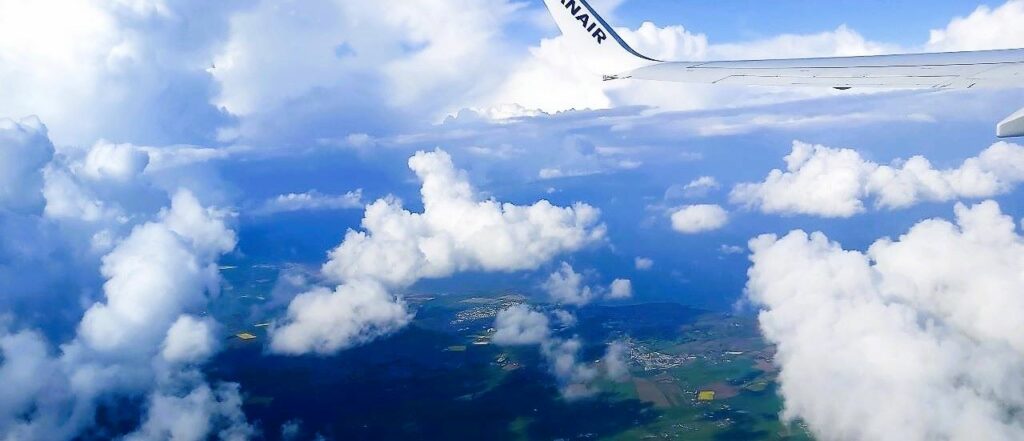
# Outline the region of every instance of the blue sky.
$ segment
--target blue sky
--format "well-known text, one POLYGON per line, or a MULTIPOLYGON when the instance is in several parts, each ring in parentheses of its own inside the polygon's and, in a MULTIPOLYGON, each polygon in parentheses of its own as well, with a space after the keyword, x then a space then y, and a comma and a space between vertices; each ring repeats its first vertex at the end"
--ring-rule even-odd
MULTIPOLYGON (((1024 147, 994 139, 994 124, 1024 104, 1024 90, 916 91, 834 91, 601 81, 586 57, 559 35, 540 1, 398 0, 381 2, 256 0, 222 2, 145 0, 0 1, 0 332, 0 380, 42 368, 51 375, 0 397, 0 435, 67 440, 93 426, 96 406, 108 397, 128 397, 150 403, 204 401, 204 417, 228 432, 252 437, 252 426, 236 411, 238 390, 205 381, 206 362, 217 350, 219 324, 202 313, 218 293, 219 264, 300 264, 303 271, 281 274, 265 319, 275 321, 267 351, 294 356, 328 355, 387 336, 408 325, 412 315, 403 299, 408 293, 518 290, 571 310, 584 303, 668 300, 721 311, 779 311, 761 316, 766 338, 794 349, 792 360, 823 352, 807 335, 833 332, 793 318, 813 315, 806 304, 836 312, 835 322, 861 315, 842 300, 849 294, 905 318, 843 328, 851 351, 835 360, 869 358, 856 344, 884 332, 926 355, 935 346, 964 350, 935 357, 981 357, 1008 346, 1007 370, 1021 363, 1018 321, 984 305, 1021 306, 1020 299, 992 293, 1020 292, 1017 220, 1023 217, 1024 147), (551 289, 566 262, 580 282, 551 289), (985 264, 966 272, 955 270, 965 252, 985 264), (611 295, 628 279, 631 300, 611 295), (98 372, 84 387, 70 379, 98 372), (792 230, 825 233, 810 238, 792 230)), ((627 41, 646 54, 666 59, 805 57, 1024 47, 1024 2, 811 2, 594 0, 627 41)), ((828 417, 810 421, 817 434, 844 439, 880 439, 830 423, 867 406, 828 407, 826 397, 798 388, 783 390, 797 418, 814 417, 802 405, 826 409, 828 417)), ((915 383, 898 392, 913 398, 959 392, 974 396, 995 380, 978 374, 978 389, 963 390, 961 367, 933 373, 939 391, 915 383)), ((137 437, 161 438, 171 425, 143 407, 137 437)), ((836 361, 832 377, 859 378, 836 361)), ((869 384, 887 374, 863 368, 869 384)), ((1019 410, 1013 397, 999 397, 999 403, 1019 410)))
POLYGON ((626 2, 617 13, 620 26, 636 26, 645 21, 652 21, 658 24, 680 24, 691 30, 704 33, 716 41, 735 42, 768 37, 780 34, 806 34, 833 30, 841 25, 850 26, 870 39, 895 43, 908 46, 924 44, 930 30, 944 27, 952 17, 968 15, 980 5, 977 1, 918 2, 912 1, 889 2, 873 0, 869 1, 839 1, 827 2, 805 1, 768 2, 752 1, 730 1, 723 4, 700 1, 664 1, 626 2))

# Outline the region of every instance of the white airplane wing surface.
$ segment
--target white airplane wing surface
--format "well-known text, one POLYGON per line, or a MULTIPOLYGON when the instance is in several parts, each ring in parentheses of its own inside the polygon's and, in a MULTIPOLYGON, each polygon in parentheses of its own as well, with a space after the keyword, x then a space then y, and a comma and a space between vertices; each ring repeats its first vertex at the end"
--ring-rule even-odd
MULTIPOLYGON (((759 86, 829 87, 838 89, 859 88, 904 88, 967 89, 979 87, 1024 87, 1024 49, 847 57, 725 61, 662 61, 647 57, 633 50, 585 0, 544 0, 563 34, 584 54, 599 58, 597 64, 609 70, 603 74, 606 80, 627 79, 696 83, 759 86)), ((997 137, 1024 137, 1024 108, 999 124, 997 128, 997 137)))

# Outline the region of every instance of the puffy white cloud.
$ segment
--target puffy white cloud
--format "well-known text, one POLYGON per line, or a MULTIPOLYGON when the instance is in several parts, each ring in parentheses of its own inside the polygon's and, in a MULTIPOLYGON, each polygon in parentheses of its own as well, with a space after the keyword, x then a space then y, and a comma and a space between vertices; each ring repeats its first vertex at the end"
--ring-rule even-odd
POLYGON ((558 254, 575 251, 604 238, 605 227, 598 223, 599 210, 580 202, 571 207, 557 207, 544 200, 528 207, 481 199, 461 171, 456 169, 447 153, 438 150, 433 152, 419 152, 409 160, 409 165, 422 182, 423 213, 413 213, 403 209, 400 202, 392 198, 381 199, 367 206, 363 222, 366 232, 349 231, 341 245, 330 252, 330 259, 323 267, 324 274, 337 281, 368 277, 392 286, 406 286, 422 278, 436 278, 467 270, 508 271, 535 269, 558 254))
POLYGON ((148 153, 131 144, 113 144, 102 141, 89 150, 81 167, 84 175, 93 179, 110 179, 120 181, 125 181, 133 178, 143 172, 149 162, 149 157, 148 153))
POLYGON ((167 440, 198 441, 210 439, 216 433, 216 439, 226 441, 240 441, 252 438, 256 432, 246 421, 241 411, 242 399, 238 386, 234 384, 219 384, 215 390, 204 383, 183 396, 156 392, 150 397, 146 419, 138 430, 124 437, 125 441, 146 441, 167 440))
POLYGON ((628 279, 616 279, 611 283, 607 297, 610 299, 624 299, 632 297, 633 293, 632 282, 628 279))
POLYGON ((161 214, 163 223, 172 231, 190 243, 193 249, 199 253, 201 258, 211 259, 216 256, 229 252, 234 248, 237 242, 236 234, 227 226, 226 221, 234 214, 229 211, 212 207, 204 207, 190 191, 179 191, 172 197, 170 210, 164 210, 161 214))
POLYGON ((637 257, 634 259, 635 269, 642 271, 646 271, 652 269, 654 265, 654 260, 649 258, 641 257, 637 257))
POLYGON ((118 207, 111 207, 104 201, 99 199, 76 179, 70 170, 53 167, 45 169, 45 184, 42 192, 46 201, 44 212, 47 217, 55 219, 68 220, 79 220, 90 223, 118 218, 122 214, 118 207))
POLYGON ((576 272, 570 264, 562 262, 557 271, 553 272, 541 286, 552 300, 561 304, 577 306, 583 306, 601 298, 613 300, 628 298, 632 296, 632 286, 631 281, 624 279, 615 279, 609 287, 593 287, 585 284, 584 275, 576 272))
POLYGON ((216 352, 218 344, 214 331, 215 324, 208 320, 201 320, 188 315, 181 315, 169 328, 163 343, 161 355, 163 359, 171 363, 192 363, 203 362, 216 352))
POLYGON ((1024 241, 1013 219, 1002 214, 996 202, 986 202, 970 208, 958 204, 956 224, 940 219, 924 220, 897 240, 883 239, 872 245, 866 253, 845 250, 819 233, 794 232, 782 238, 764 235, 751 241, 752 261, 747 288, 748 299, 763 309, 759 318, 764 335, 778 347, 776 362, 780 367, 780 390, 785 400, 784 418, 805 420, 818 439, 834 440, 1019 439, 1024 435, 1024 420, 1017 411, 1024 403, 1024 383, 1019 374, 1024 365, 1024 340, 1019 316, 1024 310, 1024 241))
POLYGON ((675 231, 686 234, 694 234, 717 230, 723 227, 728 223, 729 215, 727 211, 718 205, 702 204, 696 205, 686 206, 676 210, 671 214, 671 219, 672 227, 675 231))
POLYGON ((989 197, 1008 191, 1024 179, 1024 147, 1004 142, 995 143, 976 157, 966 159, 957 169, 936 170, 926 158, 917 156, 904 161, 896 160, 890 165, 882 165, 866 160, 855 150, 833 148, 794 141, 792 154, 786 156, 787 170, 772 170, 763 182, 739 184, 732 190, 731 201, 768 213, 816 215, 826 217, 849 217, 865 211, 865 199, 874 197, 876 206, 882 208, 902 208, 924 201, 946 201, 958 198, 976 198, 989 197))
POLYGON ((313 352, 327 354, 368 342, 402 328, 413 318, 403 301, 387 291, 380 283, 368 280, 353 280, 337 287, 334 291, 319 287, 295 297, 289 304, 285 325, 273 330, 271 344, 271 349, 279 353, 296 355, 313 352))
POLYGON ((54 377, 59 374, 59 367, 49 353, 49 345, 45 338, 36 332, 26 331, 10 333, 0 323, 0 384, 4 384, 4 392, 0 398, 0 435, 11 435, 5 431, 15 426, 19 417, 32 411, 36 398, 51 385, 54 377))
POLYGON ((314 190, 303 193, 295 193, 283 194, 268 200, 255 210, 253 214, 264 215, 270 215, 279 213, 312 210, 332 210, 361 208, 365 205, 362 200, 362 190, 358 189, 339 195, 327 195, 314 190))
MULTIPOLYGON (((101 273, 107 280, 103 287, 103 299, 90 306, 79 323, 77 337, 59 347, 59 353, 53 357, 48 354, 48 342, 39 337, 34 345, 22 344, 18 356, 5 355, 0 362, 0 375, 7 375, 32 364, 44 387, 33 389, 32 383, 24 382, 16 405, 3 410, 14 414, 0 414, 0 439, 72 439, 94 423, 94 413, 99 402, 109 398, 151 395, 149 421, 160 419, 163 398, 181 396, 207 387, 202 374, 193 367, 208 358, 216 348, 212 321, 193 319, 187 312, 201 310, 208 299, 207 294, 216 292, 219 282, 215 261, 220 255, 233 249, 236 236, 225 224, 226 212, 202 207, 190 193, 182 191, 173 196, 171 207, 156 214, 155 219, 137 226, 102 259, 101 273)), ((209 416, 209 427, 227 427, 227 416, 214 413, 209 416)), ((234 400, 231 421, 243 421, 238 400, 234 400)), ((221 407, 226 406, 224 399, 217 397, 221 407)))
POLYGON ((1010 0, 995 9, 983 4, 966 17, 956 17, 943 29, 932 30, 926 48, 931 51, 954 51, 1000 49, 1007 49, 1024 47, 1024 29, 1019 25, 1024 18, 1024 1, 1016 0, 1010 0))
POLYGON ((47 128, 35 117, 15 121, 8 119, 0 119, 0 210, 10 210, 18 212, 35 212, 43 206, 42 190, 43 184, 43 168, 54 156, 54 148, 47 135, 47 128))
POLYGON ((499 312, 495 321, 495 333, 492 338, 494 344, 509 346, 541 344, 550 338, 550 332, 549 319, 544 313, 536 311, 524 304, 514 306, 499 312))
POLYGON ((511 271, 534 269, 560 254, 574 251, 601 240, 606 228, 598 223, 599 211, 580 202, 572 207, 557 207, 544 200, 528 207, 482 199, 466 178, 464 172, 457 170, 446 151, 418 152, 408 162, 422 183, 423 213, 409 212, 392 196, 367 205, 362 223, 364 231, 349 230, 341 244, 331 252, 321 271, 326 278, 340 284, 335 290, 319 288, 297 296, 290 304, 283 324, 273 330, 271 347, 276 351, 291 354, 310 352, 328 353, 366 342, 404 327, 411 318, 404 302, 392 290, 405 288, 423 278, 441 278, 466 270, 511 271))
POLYGON ((210 259, 233 248, 235 243, 234 233, 226 227, 221 212, 202 207, 189 192, 179 192, 174 196, 171 209, 163 213, 161 222, 152 222, 138 227, 108 255, 104 257, 101 272, 108 279, 104 286, 105 302, 94 304, 85 314, 79 327, 79 337, 90 347, 101 352, 133 353, 150 351, 161 344, 167 330, 182 312, 203 305, 206 292, 217 292, 219 279, 216 266, 210 259))
POLYGON ((599 296, 599 293, 589 286, 584 285, 583 275, 575 272, 572 266, 565 262, 562 262, 559 269, 555 272, 551 274, 542 286, 551 298, 558 303, 581 306, 589 303, 599 296))

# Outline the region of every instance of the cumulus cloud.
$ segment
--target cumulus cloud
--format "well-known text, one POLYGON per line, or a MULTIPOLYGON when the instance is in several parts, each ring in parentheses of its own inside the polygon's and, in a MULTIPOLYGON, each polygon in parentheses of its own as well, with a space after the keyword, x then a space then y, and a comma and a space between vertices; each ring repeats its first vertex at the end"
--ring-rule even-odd
POLYGON ((731 193, 732 202, 769 213, 788 214, 805 214, 826 217, 849 217, 865 211, 865 200, 873 198, 875 207, 893 209, 906 207, 925 201, 947 201, 960 198, 984 198, 1007 192, 1024 179, 1024 147, 1004 142, 995 143, 976 157, 966 159, 959 167, 952 169, 937 169, 924 157, 916 156, 906 160, 895 160, 889 165, 882 165, 866 160, 855 150, 834 148, 794 141, 792 153, 786 157, 787 170, 772 170, 763 182, 738 184, 731 193))
POLYGON ((405 210, 400 201, 390 196, 367 205, 362 223, 364 231, 349 230, 341 244, 329 253, 329 259, 322 267, 323 276, 340 285, 335 291, 319 288, 293 299, 283 324, 274 330, 271 345, 275 350, 293 354, 311 351, 327 353, 365 342, 403 327, 410 318, 405 305, 394 291, 407 287, 424 278, 439 278, 469 270, 508 272, 535 269, 560 254, 575 251, 604 239, 605 227, 599 221, 599 210, 580 202, 570 207, 557 207, 544 200, 528 207, 482 199, 461 170, 455 168, 449 155, 445 151, 418 152, 408 162, 420 181, 424 212, 416 213, 405 210))
POLYGON ((560 303, 572 305, 584 305, 589 303, 599 296, 592 287, 584 285, 583 275, 576 272, 567 262, 562 262, 560 268, 549 276, 542 286, 551 298, 553 300, 560 303))
POLYGON ((104 288, 106 302, 96 303, 85 314, 79 327, 79 336, 88 346, 101 352, 133 353, 150 351, 161 343, 166 331, 182 312, 203 305, 207 291, 217 292, 219 277, 214 263, 200 257, 209 257, 232 250, 236 240, 233 232, 227 228, 222 218, 209 216, 215 213, 201 207, 192 194, 183 192, 175 195, 171 209, 163 214, 163 222, 148 223, 138 227, 108 255, 104 257, 101 272, 107 279, 104 288))
POLYGON ((636 257, 634 260, 634 264, 636 269, 642 271, 646 271, 652 269, 654 265, 654 260, 650 258, 640 257, 636 257))
POLYGON ((844 250, 821 233, 794 232, 782 238, 770 235, 751 240, 752 260, 747 289, 748 300, 764 309, 758 317, 765 336, 779 347, 775 362, 780 366, 780 390, 785 400, 784 420, 803 419, 819 439, 833 440, 1020 439, 1024 434, 1024 421, 1018 411, 1024 403, 1024 384, 1018 372, 1024 367, 1024 342, 1018 317, 1024 309, 1024 278, 1024 241, 1013 219, 1002 214, 998 205, 990 201, 971 207, 957 204, 955 223, 940 219, 925 220, 897 239, 881 239, 864 252, 844 250))
MULTIPOLYGON (((550 327, 550 320, 546 314, 536 310, 525 304, 520 304, 500 311, 495 320, 495 333, 492 339, 495 344, 506 346, 534 346, 538 347, 558 385, 563 397, 568 400, 574 400, 590 396, 595 392, 591 384, 601 376, 602 372, 592 364, 579 359, 583 344, 578 337, 562 338, 554 336, 550 327)), ((602 360, 605 365, 605 374, 612 379, 621 378, 624 366, 621 349, 612 344, 602 360)), ((565 311, 557 310, 553 312, 562 322, 565 311)))
POLYGON ((720 206, 716 205, 703 204, 697 205, 685 206, 674 211, 670 216, 673 229, 678 232, 686 234, 695 234, 717 230, 723 227, 728 223, 729 215, 727 211, 720 206))
POLYGON ((499 312, 495 321, 495 326, 496 331, 492 339, 495 344, 507 346, 528 345, 539 344, 550 339, 549 319, 545 314, 534 310, 526 304, 514 306, 499 312))
POLYGON ((31 117, 16 121, 8 119, 0 119, 0 209, 10 210, 18 212, 33 212, 42 207, 43 201, 41 190, 43 185, 43 168, 54 156, 54 148, 48 137, 46 128, 38 118, 31 117))
POLYGON ((149 162, 149 155, 144 151, 130 144, 113 144, 102 141, 94 146, 87 154, 84 161, 81 165, 82 173, 92 179, 110 179, 120 181, 125 181, 134 177, 143 172, 149 162))
POLYGON ((52 383, 55 376, 59 375, 59 366, 52 358, 47 340, 40 334, 32 331, 10 332, 0 323, 0 384, 4 384, 4 393, 0 398, 0 435, 10 435, 19 423, 18 417, 31 409, 36 400, 52 383))
POLYGON ((362 190, 358 189, 338 195, 327 195, 314 190, 302 193, 291 193, 279 195, 266 201, 252 213, 259 215, 271 215, 279 213, 301 211, 355 209, 363 207, 362 190))
POLYGON ((125 441, 148 441, 165 440, 200 441, 208 439, 215 434, 217 439, 225 441, 242 441, 252 438, 256 432, 246 421, 241 411, 242 398, 237 384, 220 384, 215 389, 203 383, 184 396, 166 395, 162 393, 156 393, 149 398, 147 418, 138 430, 124 437, 125 441))
POLYGON ((342 281, 367 276, 393 286, 406 286, 419 279, 445 277, 464 270, 511 271, 534 269, 561 253, 574 251, 603 239, 606 227, 598 223, 599 210, 580 202, 570 207, 557 207, 544 200, 530 206, 521 206, 490 200, 482 200, 461 171, 456 169, 447 153, 439 150, 432 152, 418 152, 408 162, 422 183, 423 213, 414 213, 404 210, 400 201, 393 198, 381 199, 367 206, 363 224, 365 232, 349 231, 341 245, 332 251, 323 271, 330 279, 342 281))
POLYGON ((601 298, 612 299, 612 300, 632 297, 632 286, 630 281, 625 279, 617 279, 608 287, 593 287, 585 284, 585 275, 576 272, 570 264, 562 262, 558 270, 549 275, 548 279, 542 284, 542 288, 547 292, 551 299, 557 303, 576 306, 583 306, 601 298))
POLYGON ((195 363, 204 361, 216 352, 218 343, 214 332, 215 324, 208 320, 201 320, 189 315, 182 315, 174 322, 168 330, 163 345, 161 355, 164 360, 173 363, 195 363))
POLYGON ((24 382, 15 404, 0 410, 0 437, 12 439, 72 439, 94 423, 96 407, 110 398, 149 396, 145 420, 134 439, 164 438, 176 434, 184 439, 206 439, 211 431, 220 431, 223 438, 240 439, 227 433, 252 433, 241 411, 236 386, 222 385, 212 392, 197 367, 212 355, 217 347, 211 319, 197 320, 188 312, 201 310, 220 284, 215 259, 234 248, 236 235, 226 226, 227 211, 203 207, 190 192, 182 191, 173 195, 171 207, 158 213, 155 219, 137 226, 102 259, 103 299, 90 306, 79 323, 77 335, 54 355, 49 355, 49 342, 28 331, 14 334, 21 354, 5 354, 0 364, 0 375, 12 375, 31 365, 45 386, 33 389, 32 383, 24 382), (235 395, 220 391, 231 389, 235 395))
POLYGON ((288 305, 287 324, 274 330, 270 348, 279 353, 296 355, 313 352, 327 354, 371 341, 376 338, 389 334, 407 325, 413 317, 404 302, 390 293, 378 282, 367 280, 354 280, 338 286, 334 291, 320 287, 296 296, 288 305))
POLYGON ((607 297, 610 299, 624 299, 632 297, 633 293, 632 282, 628 279, 616 279, 611 283, 607 297))
POLYGON ((954 51, 1000 49, 1008 49, 1024 47, 1024 29, 1019 25, 1024 18, 1024 1, 1016 0, 1011 0, 994 9, 986 5, 981 5, 968 16, 954 18, 945 28, 932 30, 927 45, 927 49, 933 51, 954 51))

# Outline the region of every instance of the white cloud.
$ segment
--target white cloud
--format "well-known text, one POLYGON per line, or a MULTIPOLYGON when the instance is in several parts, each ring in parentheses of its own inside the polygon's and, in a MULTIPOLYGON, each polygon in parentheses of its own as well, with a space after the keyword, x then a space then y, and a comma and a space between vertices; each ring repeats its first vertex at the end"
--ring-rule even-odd
POLYGON ((610 299, 624 299, 631 298, 633 294, 632 282, 628 279, 616 279, 611 283, 607 297, 610 299))
POLYGON ((319 288, 296 297, 289 306, 287 320, 273 331, 271 347, 276 351, 292 354, 311 352, 329 353, 369 341, 405 326, 411 318, 404 303, 392 290, 406 288, 422 278, 441 278, 466 270, 507 272, 534 269, 558 255, 578 250, 604 238, 606 228, 598 222, 599 210, 579 202, 572 207, 557 207, 544 200, 528 207, 482 199, 460 170, 456 170, 447 152, 418 152, 409 161, 409 166, 421 181, 424 213, 414 213, 403 209, 401 202, 390 196, 367 205, 362 225, 366 231, 348 231, 342 243, 329 254, 330 259, 322 267, 323 276, 341 286, 334 290, 319 288))
POLYGON ((1004 142, 995 143, 976 157, 966 159, 957 169, 936 170, 926 158, 917 156, 905 161, 897 160, 890 165, 881 165, 864 159, 856 150, 838 149, 794 141, 792 153, 786 157, 787 170, 772 170, 763 182, 739 184, 732 190, 731 201, 769 213, 815 215, 825 217, 849 217, 865 211, 864 200, 874 197, 876 207, 893 209, 906 207, 925 201, 945 201, 961 198, 978 198, 989 197, 1009 191, 1024 179, 1024 147, 1004 142))
POLYGON ((725 226, 728 222, 729 216, 727 211, 718 205, 694 205, 683 207, 673 212, 671 216, 672 228, 676 231, 686 234, 694 234, 716 230, 725 226))
POLYGON ((404 210, 400 202, 392 198, 381 199, 367 206, 363 224, 366 232, 349 231, 341 245, 330 252, 330 259, 323 267, 324 274, 337 281, 368 277, 392 286, 406 286, 422 278, 440 278, 464 270, 511 271, 534 269, 559 254, 575 251, 604 238, 605 227, 598 223, 599 210, 580 202, 570 207, 557 207, 544 200, 530 206, 519 206, 481 198, 460 170, 455 169, 448 154, 439 150, 432 152, 419 152, 408 161, 422 183, 424 213, 414 213, 404 210))
POLYGON ((685 197, 694 198, 705 197, 711 191, 719 189, 720 185, 714 177, 708 176, 702 176, 685 185, 682 190, 685 197))
POLYGON ((38 396, 52 383, 53 379, 59 372, 59 366, 52 358, 49 353, 48 343, 44 337, 36 332, 26 331, 11 333, 0 323, 0 384, 4 384, 4 392, 0 397, 0 435, 11 435, 5 431, 16 426, 17 418, 32 410, 38 396))
MULTIPOLYGON (((589 397, 596 391, 591 385, 603 373, 589 362, 579 360, 583 345, 579 337, 563 338, 555 337, 550 327, 550 320, 547 315, 521 303, 501 311, 497 315, 494 326, 496 331, 492 339, 496 345, 515 346, 537 345, 559 387, 563 397, 568 400, 574 400, 589 397)), ((629 374, 625 359, 625 346, 616 342, 609 346, 602 360, 604 376, 618 381, 629 374)), ((575 317, 563 310, 556 310, 552 313, 566 328, 575 325, 575 317)))
POLYGON ((224 114, 210 103, 212 80, 203 70, 209 66, 213 48, 217 46, 226 13, 236 7, 197 1, 179 1, 161 8, 136 6, 157 2, 84 0, 43 0, 31 2, 0 0, 0 94, 5 98, 0 104, 0 115, 38 115, 51 124, 53 139, 59 144, 88 144, 102 138, 139 142, 174 142, 211 140, 216 126, 227 121, 224 114))
POLYGON ((242 117, 242 135, 265 130, 261 121, 277 126, 281 112, 296 111, 286 117, 303 118, 314 138, 342 138, 355 130, 366 131, 366 115, 401 115, 387 125, 422 124, 472 104, 507 72, 506 64, 515 59, 502 30, 521 6, 505 0, 483 3, 473 0, 389 0, 374 2, 329 0, 284 4, 265 0, 232 17, 228 41, 216 56, 211 73, 220 85, 220 93, 213 102, 242 117), (332 119, 333 130, 322 127, 308 113, 322 113, 325 101, 337 117, 332 119))
POLYGON ((574 305, 581 306, 589 303, 599 296, 597 292, 589 286, 584 285, 583 275, 575 272, 571 265, 565 262, 562 262, 559 269, 551 274, 542 286, 552 300, 562 304, 574 305))
POLYGON ((167 330, 182 312, 203 305, 207 291, 217 292, 218 284, 217 267, 209 259, 234 247, 235 237, 215 210, 203 209, 191 194, 184 192, 175 195, 171 210, 164 212, 162 222, 152 222, 138 227, 108 255, 103 258, 102 274, 108 279, 104 286, 106 301, 92 306, 84 315, 79 330, 79 338, 91 348, 104 353, 134 354, 144 353, 160 346, 167 330))
POLYGON ((602 360, 603 365, 606 375, 610 378, 617 381, 625 380, 629 376, 628 359, 628 348, 626 344, 620 341, 614 341, 609 344, 602 360))
POLYGON ((569 311, 562 309, 557 309, 551 312, 556 321, 561 327, 565 328, 569 328, 573 327, 577 324, 578 320, 575 314, 569 311))
POLYGON ((763 308, 759 318, 764 335, 778 347, 776 362, 780 367, 780 391, 785 400, 784 419, 803 419, 819 439, 872 440, 976 439, 1007 440, 1024 438, 1024 421, 1016 410, 1024 404, 1024 382, 1018 373, 1024 368, 1024 343, 1018 318, 1024 309, 1024 240, 1012 218, 1002 215, 997 204, 988 202, 969 208, 958 204, 956 224, 937 219, 923 221, 897 240, 882 239, 865 253, 844 250, 820 233, 810 235, 797 231, 782 238, 763 236, 751 241, 752 262, 747 289, 748 299, 763 308))
POLYGON ((288 307, 286 324, 272 331, 271 349, 278 353, 297 355, 313 352, 327 354, 368 342, 402 328, 411 321, 412 315, 404 302, 390 293, 378 282, 366 280, 352 280, 337 287, 334 291, 320 287, 294 297, 288 307))
POLYGON ((928 51, 954 51, 1000 49, 1008 49, 1024 47, 1024 29, 1019 25, 1024 18, 1024 1, 1016 0, 1011 0, 994 9, 986 5, 981 5, 972 13, 966 17, 956 17, 943 29, 932 30, 927 46, 928 51))
POLYGON ((216 438, 225 441, 240 441, 252 438, 255 434, 255 429, 246 422, 241 410, 242 399, 238 386, 234 384, 221 384, 215 390, 203 383, 184 396, 177 396, 172 394, 154 393, 149 400, 146 419, 138 430, 124 437, 125 441, 149 441, 166 440, 197 441, 209 439, 216 432, 216 438))
POLYGON ((82 173, 89 178, 98 180, 109 179, 123 182, 133 178, 142 173, 149 162, 149 155, 144 151, 130 144, 113 144, 102 141, 89 150, 82 165, 82 173))
POLYGON ((259 215, 269 215, 286 212, 317 210, 334 210, 362 208, 364 204, 362 200, 362 190, 358 189, 339 195, 327 195, 314 190, 303 193, 295 193, 283 194, 266 201, 253 212, 259 215))
POLYGON ((576 337, 565 340, 550 340, 541 344, 541 352, 546 358, 552 372, 559 384, 563 396, 568 400, 572 400, 589 397, 594 393, 591 383, 600 376, 598 370, 586 363, 579 360, 579 355, 583 343, 576 337))
POLYGON ((634 259, 635 269, 642 271, 646 271, 652 269, 654 265, 654 260, 649 258, 641 257, 637 257, 634 259))
MULTIPOLYGON (((202 207, 190 193, 182 191, 173 196, 171 207, 158 213, 155 220, 137 226, 102 259, 103 299, 90 306, 80 321, 76 338, 60 346, 59 356, 49 356, 45 339, 21 348, 23 357, 5 356, 0 363, 0 374, 32 364, 46 386, 32 391, 28 382, 14 407, 0 410, 13 414, 0 414, 0 437, 11 439, 71 439, 94 423, 94 413, 101 400, 138 397, 147 394, 151 397, 145 423, 138 434, 153 433, 152 437, 162 438, 161 432, 151 432, 152 424, 165 426, 180 419, 161 414, 163 399, 177 399, 193 390, 207 388, 203 375, 194 367, 210 357, 218 345, 210 332, 214 324, 208 319, 199 321, 186 313, 201 310, 208 300, 207 294, 216 293, 219 286, 216 258, 234 248, 235 235, 225 224, 226 211, 202 207)), ((251 433, 241 413, 239 399, 228 400, 216 393, 215 411, 180 416, 194 423, 181 435, 198 434, 196 439, 206 439, 206 428, 239 433, 251 433), (204 414, 208 418, 206 426, 199 421, 204 414)))
POLYGON ((549 318, 544 314, 533 310, 527 305, 517 305, 499 312, 496 318, 494 327, 496 331, 492 339, 495 344, 507 346, 530 345, 540 344, 550 338, 549 318))
POLYGON ((0 119, 0 209, 22 212, 35 212, 43 206, 42 190, 43 184, 42 168, 51 160, 54 154, 54 148, 47 136, 47 128, 36 118, 27 118, 16 122, 8 119, 0 119))
POLYGON ((196 363, 205 361, 216 352, 218 344, 216 337, 213 333, 215 325, 209 320, 201 320, 188 315, 182 315, 174 322, 168 330, 162 348, 161 356, 165 360, 172 363, 196 363))
POLYGON ((541 286, 552 300, 560 304, 579 306, 583 306, 601 298, 613 300, 628 298, 632 296, 632 286, 630 281, 626 279, 617 279, 608 287, 593 287, 585 284, 584 275, 576 272, 570 264, 562 262, 558 270, 550 274, 547 280, 541 286))

